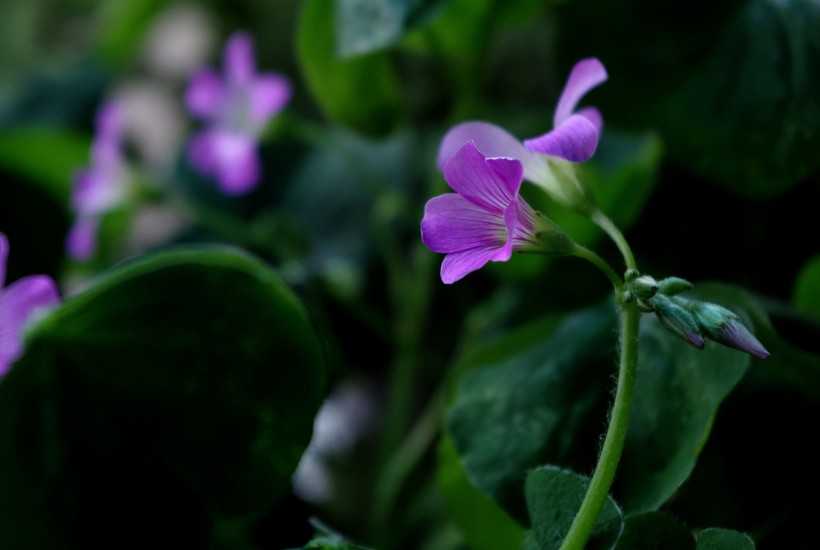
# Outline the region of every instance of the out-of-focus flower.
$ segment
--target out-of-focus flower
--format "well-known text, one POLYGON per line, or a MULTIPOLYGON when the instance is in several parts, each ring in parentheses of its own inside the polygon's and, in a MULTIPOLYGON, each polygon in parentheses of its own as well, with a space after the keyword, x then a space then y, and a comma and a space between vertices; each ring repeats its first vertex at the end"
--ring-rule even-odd
POLYGON ((56 305, 60 300, 56 285, 51 277, 44 275, 31 275, 18 280, 4 288, 9 245, 5 234, 0 233, 0 377, 6 376, 12 364, 23 354, 23 332, 26 325, 34 315, 56 305))
POLYGON ((96 119, 96 132, 91 151, 91 165, 78 173, 75 178, 71 198, 71 207, 75 214, 75 221, 67 236, 66 245, 67 252, 74 260, 87 260, 96 252, 98 227, 103 214, 125 201, 127 193, 127 171, 122 152, 123 110, 117 102, 107 102, 99 109, 96 119))
POLYGON ((252 40, 248 34, 239 32, 231 36, 226 45, 223 59, 224 77, 209 68, 202 69, 192 77, 185 95, 189 112, 205 121, 207 127, 192 138, 188 148, 189 158, 193 166, 204 175, 214 177, 225 194, 234 195, 246 193, 255 187, 262 175, 256 141, 267 122, 289 102, 292 91, 289 80, 281 74, 256 72, 252 40))
POLYGON ((519 195, 523 172, 522 164, 519 160, 510 158, 486 158, 471 140, 459 149, 449 160, 444 168, 445 180, 455 192, 435 197, 427 202, 421 226, 422 242, 433 251, 447 254, 441 266, 441 279, 446 284, 450 284, 481 268, 489 261, 508 261, 513 250, 524 250, 542 253, 565 254, 570 252, 574 244, 564 232, 548 219, 535 212, 519 195))
POLYGON ((437 161, 439 168, 443 169, 447 162, 459 148, 469 141, 473 141, 480 152, 488 157, 507 157, 519 160, 523 166, 524 178, 542 187, 558 202, 571 209, 584 213, 589 211, 594 202, 590 192, 577 178, 573 164, 588 160, 596 150, 603 123, 602 115, 595 107, 589 107, 576 111, 577 104, 588 91, 607 80, 606 70, 598 59, 590 58, 579 61, 573 69, 563 90, 554 114, 554 128, 544 135, 521 142, 501 127, 486 122, 472 121, 457 125, 446 134, 440 146, 437 161))

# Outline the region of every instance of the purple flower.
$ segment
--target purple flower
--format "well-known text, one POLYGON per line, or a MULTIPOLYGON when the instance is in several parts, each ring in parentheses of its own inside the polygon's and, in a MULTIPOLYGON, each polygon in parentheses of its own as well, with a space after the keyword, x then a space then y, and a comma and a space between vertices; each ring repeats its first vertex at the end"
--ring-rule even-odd
POLYGON ((123 126, 123 114, 121 106, 114 102, 107 102, 99 109, 96 119, 96 133, 92 146, 90 167, 78 173, 74 180, 71 201, 71 207, 75 214, 75 222, 67 235, 66 248, 69 256, 76 260, 87 260, 95 254, 97 242, 97 231, 102 215, 122 202, 126 195, 126 171, 121 142, 123 126))
POLYGON ((573 244, 564 233, 548 220, 536 213, 519 195, 523 174, 522 162, 511 158, 485 158, 471 140, 459 149, 444 166, 445 180, 455 192, 433 198, 427 202, 421 226, 422 242, 433 251, 446 254, 441 267, 441 279, 446 284, 450 284, 481 268, 489 261, 509 261, 513 250, 527 250, 541 252, 565 253, 573 244))
POLYGON ((45 275, 34 275, 25 277, 4 288, 7 260, 9 249, 8 240, 4 234, 0 232, 0 377, 5 376, 14 362, 23 354, 23 331, 27 322, 35 315, 45 309, 55 306, 60 300, 56 285, 52 279, 45 275))
POLYGON ((588 160, 596 150, 603 123, 602 115, 595 107, 589 107, 576 111, 577 104, 586 93, 607 79, 606 70, 598 59, 590 58, 579 61, 574 67, 561 94, 554 116, 554 128, 544 135, 522 142, 502 128, 486 122, 472 121, 457 125, 446 134, 440 146, 437 161, 439 168, 443 169, 449 158, 465 143, 472 140, 481 153, 489 157, 507 157, 519 160, 523 166, 524 178, 543 187, 553 198, 570 208, 583 210, 592 200, 587 190, 576 178, 571 164, 588 160))
POLYGON ((286 77, 272 73, 256 73, 251 36, 245 33, 234 33, 226 44, 223 58, 224 78, 209 68, 202 69, 193 76, 187 89, 186 100, 189 111, 206 122, 206 128, 194 136, 189 145, 188 152, 191 163, 202 174, 214 177, 225 194, 238 195, 250 191, 259 181, 261 170, 256 141, 267 122, 288 103, 292 92, 290 83, 286 77))

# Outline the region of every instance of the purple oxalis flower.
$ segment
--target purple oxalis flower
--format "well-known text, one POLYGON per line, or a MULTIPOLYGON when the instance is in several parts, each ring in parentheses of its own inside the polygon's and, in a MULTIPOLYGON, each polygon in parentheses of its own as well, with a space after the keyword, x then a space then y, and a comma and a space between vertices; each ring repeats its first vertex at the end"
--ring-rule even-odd
POLYGON ((116 206, 124 200, 126 195, 126 169, 122 150, 123 112, 121 106, 114 102, 107 102, 99 109, 96 119, 96 132, 91 151, 91 166, 77 174, 75 178, 71 198, 71 206, 76 215, 75 222, 67 235, 66 248, 69 256, 76 260, 88 260, 96 250, 98 226, 102 215, 116 206))
POLYGON ((273 73, 256 73, 252 39, 247 33, 234 33, 226 44, 223 58, 224 78, 208 67, 193 75, 186 93, 186 100, 189 111, 206 122, 207 127, 192 138, 188 151, 191 164, 204 175, 215 177, 221 190, 230 196, 249 192, 259 181, 261 170, 256 141, 267 122, 289 102, 292 91, 289 80, 282 75, 273 73))
POLYGON ((14 362, 23 354, 23 331, 27 322, 35 315, 42 310, 56 305, 60 300, 56 285, 52 278, 45 275, 34 275, 25 277, 4 288, 9 245, 6 236, 0 232, 0 377, 5 376, 14 362))
POLYGON ((551 222, 534 211, 519 195, 523 174, 522 162, 511 158, 485 158, 471 140, 459 149, 444 166, 445 180, 455 192, 432 198, 427 202, 421 226, 422 242, 433 251, 447 254, 441 266, 441 279, 446 284, 450 284, 479 269, 490 261, 500 262, 509 260, 513 250, 527 250, 541 252, 565 253, 573 243, 551 222))
POLYGON ((523 166, 524 178, 543 187, 557 200, 570 207, 576 207, 588 201, 585 192, 575 180, 570 163, 576 163, 588 160, 596 150, 603 124, 601 113, 595 107, 587 107, 576 111, 577 104, 586 93, 606 80, 608 76, 603 65, 596 57, 579 61, 573 68, 561 95, 553 117, 554 128, 544 135, 522 142, 502 128, 486 122, 472 121, 457 125, 446 134, 440 146, 437 161, 439 168, 443 169, 449 158, 465 143, 472 140, 480 152, 489 157, 506 157, 518 159, 523 166))

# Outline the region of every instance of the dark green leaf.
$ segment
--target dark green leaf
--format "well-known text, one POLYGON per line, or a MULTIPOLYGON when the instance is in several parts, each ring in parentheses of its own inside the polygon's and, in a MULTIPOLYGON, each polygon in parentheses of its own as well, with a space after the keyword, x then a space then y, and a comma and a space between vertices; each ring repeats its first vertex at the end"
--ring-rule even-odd
POLYGON ((334 0, 337 28, 337 51, 341 57, 348 57, 372 52, 385 47, 400 39, 406 31, 428 18, 445 0, 334 0))
POLYGON ((255 514, 271 505, 290 486, 290 478, 311 436, 314 416, 323 394, 323 368, 319 342, 300 304, 272 271, 255 259, 232 249, 204 247, 171 250, 126 263, 48 315, 28 337, 26 353, 0 387, 0 489, 5 496, 0 505, 0 546, 14 548, 38 526, 58 542, 83 540, 93 533, 96 541, 120 541, 123 532, 149 546, 159 537, 174 547, 203 547, 210 534, 210 516, 234 517, 255 514))
MULTIPOLYGON (((540 550, 558 550, 567 534, 575 516, 580 507, 589 484, 589 479, 573 472, 552 466, 541 466, 527 475, 525 490, 534 535, 540 550)), ((622 513, 611 497, 606 500, 587 544, 584 548, 611 548, 618 538, 623 527, 622 513)))
POLYGON ((580 463, 585 468, 591 467, 605 413, 607 391, 613 368, 611 355, 614 348, 614 312, 610 303, 567 318, 556 329, 553 320, 543 325, 541 332, 528 334, 526 339, 511 337, 496 346, 486 355, 476 352, 476 364, 484 366, 470 371, 462 379, 447 418, 447 426, 467 475, 474 485, 489 495, 523 523, 527 520, 520 483, 528 470, 547 461, 564 466, 580 463))
POLYGON ((17 173, 42 187, 48 194, 61 203, 67 202, 74 174, 85 166, 89 161, 90 138, 68 130, 46 127, 26 127, 0 132, 0 166, 17 173))
POLYGON ((389 59, 384 52, 364 55, 348 59, 341 59, 336 50, 334 34, 334 18, 329 16, 333 8, 333 0, 308 0, 303 4, 297 31, 297 54, 309 90, 328 116, 363 133, 372 134, 383 134, 393 127, 398 115, 400 89, 389 59))
POLYGON ((625 517, 623 531, 614 550, 693 550, 695 546, 695 541, 691 532, 674 517, 660 512, 648 512, 625 517))
POLYGON ((352 543, 340 534, 331 529, 314 518, 311 522, 314 526, 316 530, 316 534, 312 540, 302 549, 305 550, 312 549, 323 550, 368 550, 367 548, 352 543))
POLYGON ((710 528, 702 531, 699 535, 697 541, 697 550, 754 550, 755 546, 753 541, 746 534, 727 529, 717 528, 710 528))
POLYGON ((664 503, 688 477, 695 465, 700 450, 708 437, 712 422, 720 404, 743 376, 749 363, 749 355, 711 342, 701 351, 674 337, 663 328, 654 316, 645 315, 642 320, 638 374, 629 431, 617 478, 619 490, 614 493, 629 512, 654 510, 664 503))
POLYGON ((458 456, 450 438, 445 438, 440 445, 437 476, 439 486, 447 503, 449 518, 456 524, 471 548, 478 550, 512 550, 521 548, 526 532, 520 526, 483 493, 471 484, 459 462, 458 456))
POLYGON ((803 312, 814 316, 815 318, 820 319, 820 256, 816 256, 804 266, 798 275, 794 291, 793 302, 796 308, 803 312))

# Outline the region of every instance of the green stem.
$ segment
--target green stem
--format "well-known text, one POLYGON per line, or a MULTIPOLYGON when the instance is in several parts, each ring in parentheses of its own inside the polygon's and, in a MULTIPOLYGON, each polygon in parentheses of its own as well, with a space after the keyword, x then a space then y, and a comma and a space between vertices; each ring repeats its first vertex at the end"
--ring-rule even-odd
POLYGON ((591 217, 592 221, 605 231, 615 243, 623 256, 628 269, 638 270, 634 256, 620 229, 600 210, 597 209, 592 212, 591 217))
POLYGON ((561 547, 562 550, 579 550, 583 549, 594 527, 611 487, 624 445, 628 428, 637 370, 638 346, 638 339, 640 312, 634 304, 624 304, 621 314, 621 336, 619 377, 608 430, 597 465, 585 497, 569 531, 561 547))
POLYGON ((608 277, 618 291, 622 287, 623 283, 622 279, 606 261, 593 251, 580 245, 576 244, 572 252, 573 255, 588 260, 597 267, 608 277))

